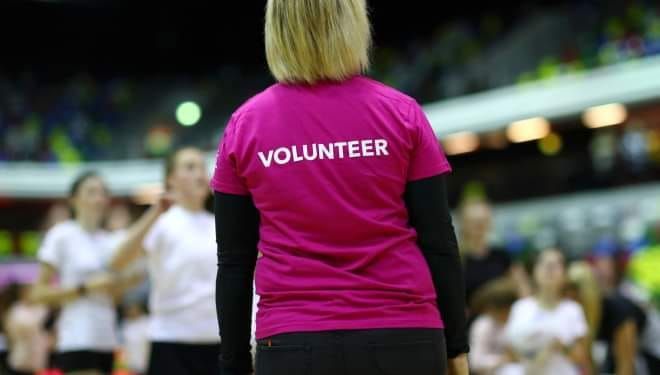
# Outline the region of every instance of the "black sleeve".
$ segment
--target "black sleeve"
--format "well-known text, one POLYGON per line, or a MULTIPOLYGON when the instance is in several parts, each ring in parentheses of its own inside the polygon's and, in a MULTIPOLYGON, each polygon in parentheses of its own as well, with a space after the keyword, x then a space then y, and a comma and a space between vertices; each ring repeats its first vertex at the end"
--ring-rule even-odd
POLYGON ((252 361, 250 347, 253 295, 253 278, 257 255, 259 215, 251 197, 215 192, 215 201, 214 205, 216 228, 216 240, 218 247, 218 271, 216 283, 216 306, 221 338, 220 375, 243 375, 252 373, 252 361))
POLYGON ((463 271, 447 199, 445 175, 440 175, 407 183, 404 199, 409 212, 410 225, 417 231, 418 244, 421 249, 430 269, 437 296, 437 302, 445 327, 444 331, 447 345, 447 356, 452 358, 469 351, 466 322, 465 289, 463 271))

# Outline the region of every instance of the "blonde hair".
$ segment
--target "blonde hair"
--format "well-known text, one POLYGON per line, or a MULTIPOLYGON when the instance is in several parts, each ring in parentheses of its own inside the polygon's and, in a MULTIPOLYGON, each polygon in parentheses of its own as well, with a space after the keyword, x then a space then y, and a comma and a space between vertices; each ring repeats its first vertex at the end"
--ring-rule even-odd
POLYGON ((313 84, 323 80, 342 81, 367 70, 369 66, 369 54, 371 46, 371 33, 366 4, 366 0, 268 0, 266 13, 265 32, 266 55, 270 71, 277 81, 285 83, 300 83, 313 84))

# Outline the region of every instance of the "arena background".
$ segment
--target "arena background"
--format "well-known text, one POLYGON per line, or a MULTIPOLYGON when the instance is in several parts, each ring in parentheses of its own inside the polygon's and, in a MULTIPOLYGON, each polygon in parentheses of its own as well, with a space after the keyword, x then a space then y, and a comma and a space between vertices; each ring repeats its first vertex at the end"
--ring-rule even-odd
MULTIPOLYGON (((660 4, 653 0, 477 3, 470 1, 439 5, 425 1, 370 1, 375 40, 372 68, 369 75, 416 98, 422 105, 454 169, 449 183, 452 208, 471 199, 487 199, 494 207, 490 242, 521 260, 546 247, 560 247, 571 260, 590 259, 599 254, 613 254, 625 281, 643 290, 656 315, 660 304, 660 60, 660 4)), ((45 229, 68 215, 65 199, 70 182, 81 170, 96 169, 107 179, 113 194, 113 226, 126 227, 162 190, 162 157, 180 145, 194 145, 208 152, 209 167, 228 116, 240 103, 273 82, 266 67, 262 37, 264 1, 182 2, 151 4, 116 1, 9 1, 0 4, 0 287, 34 278, 35 256, 45 229)))

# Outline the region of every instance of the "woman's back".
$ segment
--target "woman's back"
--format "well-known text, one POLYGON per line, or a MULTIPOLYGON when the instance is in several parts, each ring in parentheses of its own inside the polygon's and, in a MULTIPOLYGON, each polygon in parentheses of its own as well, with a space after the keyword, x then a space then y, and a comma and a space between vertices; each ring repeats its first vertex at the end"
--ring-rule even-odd
POLYGON ((261 216, 259 249, 263 256, 258 260, 256 273, 257 293, 261 296, 256 337, 265 337, 283 332, 336 329, 404 327, 441 327, 429 270, 417 245, 415 231, 410 227, 403 196, 407 182, 441 174, 450 170, 429 124, 416 101, 395 90, 361 76, 357 76, 342 83, 323 83, 312 86, 276 84, 251 100, 235 113, 226 129, 212 186, 215 190, 236 194, 250 194, 261 216))

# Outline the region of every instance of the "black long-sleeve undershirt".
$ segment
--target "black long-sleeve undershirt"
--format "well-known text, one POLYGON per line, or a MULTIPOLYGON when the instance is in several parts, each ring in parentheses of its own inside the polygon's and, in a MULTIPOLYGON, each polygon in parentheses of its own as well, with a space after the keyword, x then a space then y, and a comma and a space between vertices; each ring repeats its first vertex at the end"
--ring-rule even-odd
POLYGON ((430 269, 437 297, 437 304, 443 318, 448 357, 452 358, 469 351, 467 332, 465 297, 465 285, 462 266, 456 237, 452 222, 447 196, 446 179, 444 174, 408 183, 404 197, 409 214, 410 225, 417 231, 418 244, 430 269))
MULTIPOLYGON (((222 340, 220 361, 221 375, 244 375, 252 372, 250 347, 253 288, 253 278, 257 255, 257 246, 259 235, 259 214, 250 197, 215 192, 216 240, 218 244, 218 259, 219 265, 216 289, 216 306, 222 340)), ((417 231, 419 245, 429 266, 437 295, 437 303, 444 322, 448 357, 452 358, 468 351, 465 309, 465 292, 462 267, 447 200, 445 177, 441 175, 407 183, 404 199, 409 212, 410 223, 417 231)))

